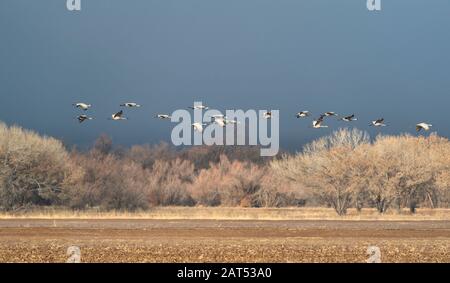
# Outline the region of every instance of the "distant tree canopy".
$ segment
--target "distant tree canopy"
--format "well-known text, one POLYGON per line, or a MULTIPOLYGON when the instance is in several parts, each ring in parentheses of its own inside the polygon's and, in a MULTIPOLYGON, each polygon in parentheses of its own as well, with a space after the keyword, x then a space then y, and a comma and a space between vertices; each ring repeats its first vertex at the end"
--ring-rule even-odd
POLYGON ((234 146, 199 146, 178 150, 164 143, 156 145, 137 145, 130 148, 116 147, 108 136, 101 135, 90 150, 83 152, 73 150, 69 152, 58 139, 38 135, 31 131, 0 123, 0 210, 16 210, 37 206, 63 206, 74 209, 97 208, 107 210, 129 210, 146 209, 152 206, 199 206, 273 207, 306 205, 313 206, 326 205, 335 209, 338 214, 344 215, 352 206, 360 210, 366 207, 372 207, 383 213, 390 208, 398 209, 408 207, 413 213, 417 207, 449 207, 450 191, 450 143, 448 139, 432 135, 428 137, 398 136, 379 136, 372 143, 367 133, 357 130, 342 129, 306 145, 301 153, 293 154, 285 153, 274 158, 260 158, 258 147, 234 146))

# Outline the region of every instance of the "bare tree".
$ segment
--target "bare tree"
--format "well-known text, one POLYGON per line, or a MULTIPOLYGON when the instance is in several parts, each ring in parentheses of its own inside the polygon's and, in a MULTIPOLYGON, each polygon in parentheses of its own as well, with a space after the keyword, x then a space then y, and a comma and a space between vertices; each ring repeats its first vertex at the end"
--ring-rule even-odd
POLYGON ((431 199, 431 195, 436 194, 436 176, 443 176, 445 169, 445 161, 440 160, 444 151, 443 145, 447 144, 441 140, 439 141, 434 138, 413 137, 405 135, 403 136, 382 136, 378 137, 374 144, 366 149, 367 155, 364 161, 366 165, 364 172, 364 178, 367 179, 369 200, 374 203, 379 212, 384 213, 395 201, 398 209, 406 205, 410 208, 411 212, 415 212, 417 206, 426 195, 431 202, 431 206, 434 207, 434 203, 431 199))
POLYGON ((361 168, 353 164, 360 158, 356 153, 355 149, 361 145, 365 145, 369 143, 369 137, 367 133, 355 129, 353 130, 342 129, 335 132, 331 135, 320 139, 306 146, 303 152, 293 156, 286 156, 280 160, 272 161, 271 168, 281 175, 298 183, 310 188, 316 196, 328 205, 334 208, 339 215, 344 215, 352 204, 352 200, 360 189, 361 182, 355 182, 361 173, 361 168))

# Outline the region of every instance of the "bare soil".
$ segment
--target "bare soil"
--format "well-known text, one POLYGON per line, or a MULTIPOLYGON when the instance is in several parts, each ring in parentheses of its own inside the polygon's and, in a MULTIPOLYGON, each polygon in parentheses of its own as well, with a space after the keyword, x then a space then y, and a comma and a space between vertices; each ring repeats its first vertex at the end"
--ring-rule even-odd
POLYGON ((81 262, 365 262, 370 256, 366 254, 368 246, 378 246, 381 250, 383 262, 450 262, 450 221, 327 221, 309 220, 287 221, 219 220, 155 220, 133 219, 78 220, 74 219, 8 219, 0 221, 0 262, 65 262, 67 258, 67 248, 74 245, 81 247, 81 262))

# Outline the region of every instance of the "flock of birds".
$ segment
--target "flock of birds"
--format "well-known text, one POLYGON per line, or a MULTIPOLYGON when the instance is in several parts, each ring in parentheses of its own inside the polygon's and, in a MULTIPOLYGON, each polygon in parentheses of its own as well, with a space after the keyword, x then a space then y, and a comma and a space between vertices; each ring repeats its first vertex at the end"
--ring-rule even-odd
MULTIPOLYGON (((312 128, 317 129, 324 128, 328 128, 328 126, 324 124, 325 118, 330 117, 337 117, 339 121, 348 122, 358 121, 354 114, 340 118, 338 114, 334 112, 325 112, 312 122, 312 128)), ((224 115, 212 115, 210 123, 193 123, 192 126, 195 131, 203 132, 204 127, 211 123, 217 123, 219 126, 224 127, 229 124, 238 124, 239 122, 235 120, 230 120, 224 115)), ((113 114, 107 119, 115 121, 126 120, 129 118, 123 116, 124 112, 121 110, 113 114)), ((422 122, 417 124, 416 125, 416 131, 419 132, 423 130, 428 131, 431 129, 432 125, 428 123, 422 122)), ((386 127, 384 117, 370 122, 369 126, 378 127, 386 127)), ((82 110, 86 111, 93 106, 90 104, 79 102, 72 105, 82 110)), ((134 108, 141 107, 141 105, 134 102, 128 102, 120 105, 121 107, 134 108)), ((301 111, 296 114, 296 118, 306 118, 311 116, 310 111, 301 111)), ((76 117, 80 123, 82 123, 87 120, 92 120, 93 118, 83 114, 76 117)), ((203 105, 196 105, 188 107, 191 109, 196 110, 206 110, 210 107, 203 105)), ((165 119, 171 119, 171 116, 167 114, 158 114, 154 117, 164 120, 165 119)), ((262 114, 264 119, 272 119, 272 112, 269 111, 262 114)))
MULTIPOLYGON (((320 128, 328 128, 328 126, 324 125, 323 125, 325 117, 331 117, 333 116, 338 117, 338 114, 334 112, 325 112, 312 122, 312 127, 317 129, 320 128)), ((416 131, 419 132, 423 130, 428 131, 431 129, 432 125, 428 123, 422 122, 417 124, 416 125, 416 131)), ((369 125, 369 126, 378 127, 386 127, 385 120, 384 118, 379 118, 381 119, 373 120, 369 125)), ((350 122, 357 121, 355 114, 352 114, 338 119, 338 120, 346 122, 350 122)), ((296 114, 297 119, 298 118, 303 118, 311 116, 309 111, 301 111, 296 114)))
MULTIPOLYGON (((338 114, 334 112, 325 112, 324 114, 320 114, 320 115, 317 119, 313 120, 312 127, 317 129, 318 128, 328 128, 328 126, 324 125, 323 125, 325 117, 330 117, 334 116, 338 117, 338 114)), ((431 128, 433 124, 422 122, 417 124, 416 125, 416 131, 419 132, 423 130, 428 132, 431 128)), ((378 127, 386 127, 385 121, 384 117, 379 119, 373 120, 369 125, 369 126, 378 127)), ((358 120, 355 115, 356 114, 352 114, 338 119, 338 120, 346 122, 351 122, 356 121, 358 120)), ((308 111, 301 111, 296 114, 297 119, 298 118, 304 118, 310 116, 310 112, 308 111)))

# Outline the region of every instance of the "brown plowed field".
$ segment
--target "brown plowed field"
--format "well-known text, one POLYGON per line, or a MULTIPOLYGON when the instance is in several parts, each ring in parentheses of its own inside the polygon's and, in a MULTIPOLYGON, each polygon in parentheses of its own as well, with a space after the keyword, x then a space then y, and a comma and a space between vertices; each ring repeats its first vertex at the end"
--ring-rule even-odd
POLYGON ((174 220, 106 219, 102 220, 50 219, 8 219, 0 221, 0 262, 65 262, 67 258, 66 251, 69 246, 79 246, 81 250, 81 262, 88 262, 365 262, 369 256, 366 253, 368 246, 379 246, 383 262, 450 262, 450 221, 345 221, 333 220, 329 221, 307 220, 292 221, 218 220, 174 220))

